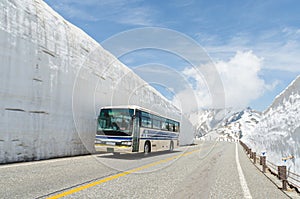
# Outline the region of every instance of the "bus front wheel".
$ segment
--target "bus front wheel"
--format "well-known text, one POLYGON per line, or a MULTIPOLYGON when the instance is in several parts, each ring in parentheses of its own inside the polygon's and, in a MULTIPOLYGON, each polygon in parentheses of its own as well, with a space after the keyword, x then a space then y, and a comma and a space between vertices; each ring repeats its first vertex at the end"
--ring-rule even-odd
POLYGON ((144 153, 147 154, 151 152, 151 148, 150 143, 149 141, 146 141, 144 147, 144 153))

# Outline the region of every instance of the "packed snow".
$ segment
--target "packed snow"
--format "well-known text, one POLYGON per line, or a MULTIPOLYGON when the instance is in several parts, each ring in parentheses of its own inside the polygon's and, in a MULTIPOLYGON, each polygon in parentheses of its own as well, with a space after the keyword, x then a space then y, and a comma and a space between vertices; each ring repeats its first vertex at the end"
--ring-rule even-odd
POLYGON ((300 174, 300 103, 300 76, 299 76, 279 95, 278 95, 270 107, 263 113, 260 121, 256 127, 251 131, 245 132, 245 136, 241 139, 254 150, 259 153, 266 152, 267 156, 267 160, 277 165, 286 165, 289 171, 300 174), (289 159, 285 161, 286 157, 289 159))
MULTIPOLYGON (((0 5, 0 53, 1 66, 0 81, 0 163, 45 159, 53 157, 69 156, 87 153, 93 150, 93 146, 96 127, 96 118, 100 107, 110 105, 121 105, 132 104, 144 107, 168 116, 178 116, 178 109, 175 107, 158 92, 134 73, 84 32, 68 22, 55 12, 43 0, 1 0, 0 5)), ((188 129, 188 122, 182 125, 185 130, 186 137, 181 135, 181 139, 187 143, 192 142, 193 132, 188 129)))

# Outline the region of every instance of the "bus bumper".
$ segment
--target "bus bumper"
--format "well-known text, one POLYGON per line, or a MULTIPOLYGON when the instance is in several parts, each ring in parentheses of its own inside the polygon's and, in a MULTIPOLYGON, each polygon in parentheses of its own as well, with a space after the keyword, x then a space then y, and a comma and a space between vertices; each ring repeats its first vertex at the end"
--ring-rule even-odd
POLYGON ((95 149, 97 152, 101 152, 116 153, 132 153, 132 146, 115 146, 99 144, 95 144, 95 149))

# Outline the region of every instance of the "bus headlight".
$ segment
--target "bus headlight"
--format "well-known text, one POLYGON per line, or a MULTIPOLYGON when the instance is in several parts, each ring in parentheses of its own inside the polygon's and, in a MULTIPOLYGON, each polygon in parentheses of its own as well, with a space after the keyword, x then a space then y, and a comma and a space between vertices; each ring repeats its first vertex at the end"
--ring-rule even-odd
POLYGON ((132 144, 132 142, 130 141, 123 141, 122 140, 121 145, 131 146, 132 144))
POLYGON ((101 144, 104 143, 100 140, 95 140, 95 144, 101 144))

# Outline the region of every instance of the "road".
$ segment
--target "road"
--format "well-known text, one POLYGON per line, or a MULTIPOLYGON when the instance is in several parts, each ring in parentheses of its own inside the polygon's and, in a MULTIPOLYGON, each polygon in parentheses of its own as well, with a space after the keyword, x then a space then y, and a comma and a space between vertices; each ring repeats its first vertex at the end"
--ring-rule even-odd
POLYGON ((0 198, 58 198, 62 197, 69 198, 186 198, 289 198, 261 173, 257 169, 249 160, 239 145, 235 143, 221 142, 202 142, 197 145, 186 147, 181 147, 173 152, 162 152, 152 153, 148 155, 140 154, 123 154, 114 156, 111 154, 101 154, 49 160, 5 165, 0 165, 0 198))

